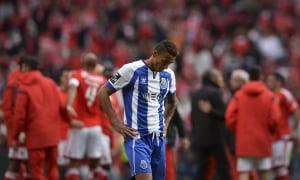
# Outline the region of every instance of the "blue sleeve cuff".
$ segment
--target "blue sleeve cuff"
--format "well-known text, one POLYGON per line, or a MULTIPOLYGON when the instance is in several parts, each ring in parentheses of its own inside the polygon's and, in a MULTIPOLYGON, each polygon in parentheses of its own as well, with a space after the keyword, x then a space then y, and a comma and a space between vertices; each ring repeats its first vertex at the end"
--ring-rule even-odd
POLYGON ((116 92, 118 90, 114 88, 112 84, 108 81, 107 81, 105 85, 113 92, 116 92))
POLYGON ((176 95, 176 91, 172 92, 174 93, 170 93, 169 91, 168 96, 175 96, 176 95))

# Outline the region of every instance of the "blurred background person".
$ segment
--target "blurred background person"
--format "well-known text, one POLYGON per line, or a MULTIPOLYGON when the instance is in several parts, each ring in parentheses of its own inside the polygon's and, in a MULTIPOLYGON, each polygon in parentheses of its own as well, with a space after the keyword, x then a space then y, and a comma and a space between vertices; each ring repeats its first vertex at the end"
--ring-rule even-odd
POLYGON ((71 160, 66 175, 66 179, 75 180, 80 178, 79 168, 85 159, 86 158, 88 159, 90 174, 90 178, 100 178, 106 179, 107 175, 103 171, 100 165, 100 158, 102 154, 101 148, 102 144, 102 136, 101 119, 100 103, 97 97, 96 99, 97 92, 105 82, 105 78, 99 75, 94 71, 97 64, 97 56, 92 53, 87 53, 82 58, 82 69, 72 72, 69 81, 66 109, 70 117, 70 127, 67 148, 65 151, 65 155, 71 160))
POLYGON ((72 70, 72 68, 66 66, 61 69, 60 75, 60 79, 58 88, 60 103, 60 111, 59 115, 60 119, 60 141, 58 145, 58 157, 57 161, 60 168, 60 179, 63 179, 64 175, 65 175, 66 169, 69 163, 69 159, 65 157, 64 153, 65 153, 67 143, 69 127, 70 127, 70 119, 66 110, 65 107, 67 101, 68 83, 69 77, 72 70))
POLYGON ((210 69, 203 74, 202 81, 203 86, 199 89, 194 92, 191 97, 191 106, 192 108, 191 113, 192 135, 192 147, 195 154, 197 158, 196 162, 198 167, 195 179, 204 179, 206 172, 209 158, 212 154, 216 161, 216 169, 218 177, 221 179, 227 180, 231 179, 229 172, 229 164, 226 156, 225 147, 223 136, 225 105, 222 98, 222 94, 220 88, 224 86, 223 78, 221 74, 218 70, 214 69, 210 69))
POLYGON ((289 170, 291 155, 293 147, 293 141, 297 142, 298 138, 298 126, 300 119, 300 113, 299 106, 293 95, 284 87, 285 83, 285 79, 280 73, 276 72, 269 75, 267 81, 268 86, 272 92, 274 92, 279 101, 279 106, 281 114, 279 125, 279 130, 275 137, 275 140, 273 144, 273 150, 272 163, 275 175, 276 180, 286 180, 290 179, 289 170), (294 124, 293 128, 289 128, 293 125, 290 125, 290 116, 293 115, 294 120, 294 124))
POLYGON ((46 178, 50 180, 57 180, 59 176, 57 161, 58 150, 57 148, 59 140, 59 130, 60 125, 59 118, 59 112, 60 104, 58 91, 55 82, 51 79, 43 76, 38 69, 38 61, 36 57, 30 56, 25 56, 20 67, 21 72, 25 72, 19 76, 19 83, 17 91, 14 112, 14 122, 15 120, 13 135, 13 147, 16 148, 18 141, 24 142, 28 150, 29 164, 31 179, 42 180, 46 178))
MULTIPOLYGON (((3 117, 5 122, 6 128, 7 144, 9 148, 9 152, 8 155, 9 161, 8 168, 6 171, 4 180, 5 179, 16 179, 21 168, 21 164, 25 162, 27 164, 28 157, 28 153, 24 143, 19 144, 19 146, 16 150, 12 147, 13 135, 13 130, 14 124, 17 122, 14 122, 14 111, 17 92, 18 86, 19 77, 21 73, 25 73, 20 70, 20 67, 23 66, 24 58, 25 57, 21 57, 18 63, 18 66, 7 78, 6 86, 3 93, 3 99, 2 103, 3 117)), ((25 173, 23 178, 29 178, 29 174, 26 174, 26 172, 23 173, 25 173)), ((26 171, 29 171, 28 167, 26 171)))
POLYGON ((269 180, 269 172, 271 168, 271 160, 272 152, 271 148, 272 140, 272 136, 276 131, 280 116, 278 102, 276 102, 274 94, 266 88, 262 81, 263 76, 260 67, 253 67, 249 69, 249 75, 250 81, 246 84, 238 91, 234 95, 230 102, 226 111, 226 122, 231 131, 235 134, 236 144, 235 150, 237 158, 237 170, 239 173, 239 180, 248 180, 251 171, 258 171, 260 180, 269 180))

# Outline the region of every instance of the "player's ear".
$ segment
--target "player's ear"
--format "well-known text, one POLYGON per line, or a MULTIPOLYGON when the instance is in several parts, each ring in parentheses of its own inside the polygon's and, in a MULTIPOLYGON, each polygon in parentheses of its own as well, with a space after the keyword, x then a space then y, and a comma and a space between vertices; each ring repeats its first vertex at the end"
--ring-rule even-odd
POLYGON ((153 57, 157 57, 158 56, 158 52, 159 51, 155 50, 153 52, 153 57))

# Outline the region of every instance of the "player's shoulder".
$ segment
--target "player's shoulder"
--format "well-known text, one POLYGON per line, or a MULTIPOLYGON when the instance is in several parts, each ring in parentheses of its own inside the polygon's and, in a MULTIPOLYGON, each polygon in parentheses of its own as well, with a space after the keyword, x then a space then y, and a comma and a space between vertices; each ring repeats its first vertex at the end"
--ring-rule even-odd
POLYGON ((123 68, 130 69, 134 70, 143 66, 145 66, 145 62, 144 64, 143 60, 136 60, 138 61, 134 61, 126 64, 121 67, 121 68, 125 69, 123 68))
POLYGON ((174 71, 170 68, 166 68, 168 69, 164 69, 163 72, 168 72, 166 73, 174 74, 174 71))
POLYGON ((136 60, 138 61, 131 62, 124 65, 118 70, 118 74, 120 74, 122 76, 131 76, 135 72, 142 67, 146 66, 146 64, 141 60, 136 60))
POLYGON ((83 76, 81 75, 85 72, 81 70, 75 70, 73 71, 69 74, 69 77, 74 78, 79 78, 83 76))
POLYGON ((289 90, 285 88, 281 88, 279 92, 282 97, 289 101, 292 101, 294 98, 292 94, 289 90))
POLYGON ((166 68, 168 69, 165 69, 161 72, 169 75, 170 75, 170 76, 173 80, 175 78, 175 74, 173 70, 170 68, 166 68))

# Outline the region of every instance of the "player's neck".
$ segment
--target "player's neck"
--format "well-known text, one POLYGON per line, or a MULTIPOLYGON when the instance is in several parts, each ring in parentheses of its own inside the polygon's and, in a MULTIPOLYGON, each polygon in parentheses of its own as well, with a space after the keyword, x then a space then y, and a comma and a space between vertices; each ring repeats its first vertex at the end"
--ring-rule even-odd
POLYGON ((155 68, 152 62, 153 62, 153 60, 152 55, 151 57, 145 60, 144 61, 145 64, 153 71, 155 71, 155 68))
POLYGON ((274 91, 275 93, 280 91, 281 89, 281 87, 277 87, 273 89, 275 90, 274 91))

